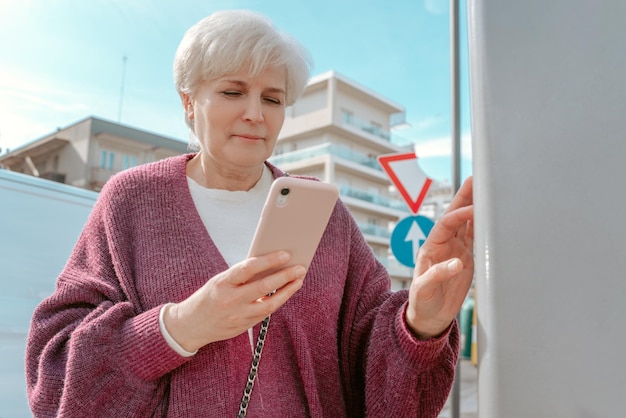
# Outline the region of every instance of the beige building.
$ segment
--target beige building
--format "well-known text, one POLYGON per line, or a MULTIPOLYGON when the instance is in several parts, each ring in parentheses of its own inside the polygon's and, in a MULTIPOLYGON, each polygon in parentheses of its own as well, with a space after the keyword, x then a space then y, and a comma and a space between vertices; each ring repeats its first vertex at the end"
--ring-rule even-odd
POLYGON ((340 198, 347 205, 376 256, 388 269, 392 277, 394 289, 407 288, 412 276, 412 269, 397 263, 390 250, 390 238, 393 228, 398 221, 410 214, 408 207, 398 194, 393 191, 390 180, 377 161, 378 155, 407 152, 407 148, 401 148, 391 142, 392 120, 404 115, 404 108, 335 72, 328 72, 312 78, 303 95, 287 112, 287 116, 276 147, 275 154, 270 160, 282 169, 291 173, 316 176, 323 181, 335 184, 340 187, 340 198))
POLYGON ((99 191, 103 185, 113 174, 130 167, 159 160, 167 157, 185 153, 188 146, 186 142, 122 125, 94 117, 89 117, 0 156, 0 164, 2 168, 53 180, 90 190, 99 191))

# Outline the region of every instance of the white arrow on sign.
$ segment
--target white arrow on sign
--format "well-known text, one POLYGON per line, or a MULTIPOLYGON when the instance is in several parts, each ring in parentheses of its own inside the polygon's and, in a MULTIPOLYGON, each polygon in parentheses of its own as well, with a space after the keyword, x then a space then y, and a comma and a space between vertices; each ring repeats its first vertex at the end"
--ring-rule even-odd
POLYGON ((405 243, 411 241, 412 245, 413 261, 415 261, 418 252, 420 247, 420 241, 426 240, 426 237, 419 225, 417 221, 413 221, 405 239, 405 243))

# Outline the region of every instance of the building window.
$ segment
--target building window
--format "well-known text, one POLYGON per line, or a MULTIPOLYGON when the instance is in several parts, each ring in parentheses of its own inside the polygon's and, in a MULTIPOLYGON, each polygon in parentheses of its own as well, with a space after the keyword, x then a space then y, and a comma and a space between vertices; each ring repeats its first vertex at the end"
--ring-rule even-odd
POLYGON ((115 159, 114 154, 112 151, 102 150, 101 154, 101 158, 100 167, 103 169, 113 170, 114 162, 115 159))
POLYGON ((343 122, 350 124, 352 124, 353 123, 354 115, 352 112, 345 109, 343 109, 341 110, 342 118, 343 122))
POLYGON ((136 157, 127 155, 124 155, 123 162, 123 170, 136 166, 136 157))

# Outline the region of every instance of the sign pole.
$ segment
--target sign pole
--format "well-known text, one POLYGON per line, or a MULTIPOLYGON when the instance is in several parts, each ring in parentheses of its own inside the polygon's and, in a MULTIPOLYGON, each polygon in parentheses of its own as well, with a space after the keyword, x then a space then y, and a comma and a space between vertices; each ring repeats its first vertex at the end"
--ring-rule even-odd
MULTIPOLYGON (((450 0, 450 47, 451 53, 450 57, 451 65, 451 123, 452 145, 452 174, 453 192, 455 193, 459 190, 461 183, 461 155, 460 132, 460 110, 459 87, 460 83, 459 68, 459 0, 450 0)), ((460 418, 460 400, 461 360, 457 361, 455 377, 452 390, 451 418, 460 418)), ((457 314, 457 321, 460 325, 460 314, 457 314)))

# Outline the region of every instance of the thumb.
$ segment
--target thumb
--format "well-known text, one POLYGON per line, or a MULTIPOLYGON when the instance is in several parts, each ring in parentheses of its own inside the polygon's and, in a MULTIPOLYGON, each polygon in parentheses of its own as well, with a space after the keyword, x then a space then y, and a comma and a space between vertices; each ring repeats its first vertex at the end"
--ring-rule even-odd
POLYGON ((462 261, 458 258, 454 258, 441 262, 431 266, 428 270, 421 275, 422 281, 428 282, 434 285, 441 282, 449 279, 462 271, 463 267, 462 261))
POLYGON ((458 258, 453 258, 440 264, 445 264, 445 269, 447 269, 447 272, 450 277, 459 273, 463 270, 463 265, 462 261, 458 258))

